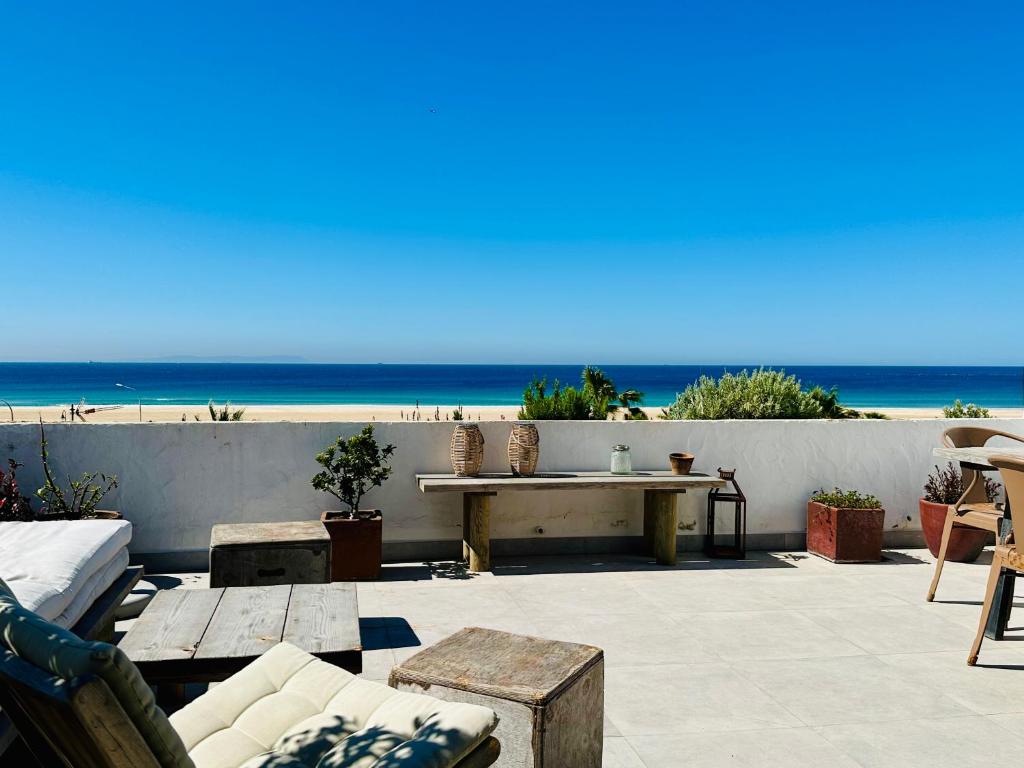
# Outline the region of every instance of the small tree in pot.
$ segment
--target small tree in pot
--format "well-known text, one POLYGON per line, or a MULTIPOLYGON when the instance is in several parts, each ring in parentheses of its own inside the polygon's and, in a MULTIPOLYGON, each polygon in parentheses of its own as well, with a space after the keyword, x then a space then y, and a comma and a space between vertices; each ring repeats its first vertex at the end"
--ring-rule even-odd
POLYGON ((390 476, 391 468, 388 462, 396 447, 390 444, 382 448, 375 442, 373 425, 366 425, 360 433, 346 440, 340 437, 316 457, 316 461, 324 468, 311 479, 313 487, 334 496, 346 506, 346 510, 322 512, 321 518, 331 538, 331 563, 332 581, 368 580, 379 578, 382 544, 382 516, 380 510, 360 510, 360 501, 369 489, 380 486, 390 476))
MULTIPOLYGON (((956 465, 950 462, 943 469, 936 465, 934 473, 930 473, 924 487, 924 495, 919 501, 920 520, 926 543, 932 555, 937 557, 941 543, 942 534, 949 506, 957 502, 965 491, 962 475, 956 465)), ((956 562, 973 562, 978 558, 991 537, 988 531, 971 527, 954 525, 950 534, 945 560, 956 562)), ((984 477, 984 490, 987 501, 991 504, 998 495, 1001 485, 990 478, 984 477)))
POLYGON ((77 481, 67 476, 67 492, 56 479, 50 467, 48 449, 42 422, 40 422, 40 435, 41 457, 44 480, 44 485, 36 491, 36 496, 42 501, 43 505, 37 520, 121 519, 121 513, 114 511, 98 509, 99 504, 106 495, 118 487, 117 476, 108 476, 102 473, 83 473, 77 481))
POLYGON ((884 517, 884 510, 876 497, 853 490, 847 492, 835 487, 832 491, 819 490, 813 494, 807 505, 807 551, 838 563, 846 563, 879 561, 881 557, 884 517))

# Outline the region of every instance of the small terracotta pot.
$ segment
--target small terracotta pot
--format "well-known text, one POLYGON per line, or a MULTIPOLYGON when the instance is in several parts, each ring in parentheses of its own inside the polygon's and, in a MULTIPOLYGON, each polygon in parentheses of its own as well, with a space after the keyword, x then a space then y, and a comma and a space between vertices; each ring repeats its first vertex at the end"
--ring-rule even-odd
POLYGON ((691 469, 694 459, 694 455, 686 452, 674 452, 669 454, 669 461, 672 473, 676 475, 688 475, 691 469))
MULTIPOLYGON (((951 532, 945 560, 955 562, 974 562, 992 538, 992 534, 988 531, 962 526, 955 526, 951 532)), ((938 556, 948 505, 928 501, 922 498, 919 502, 920 520, 923 534, 929 550, 934 557, 938 556)))

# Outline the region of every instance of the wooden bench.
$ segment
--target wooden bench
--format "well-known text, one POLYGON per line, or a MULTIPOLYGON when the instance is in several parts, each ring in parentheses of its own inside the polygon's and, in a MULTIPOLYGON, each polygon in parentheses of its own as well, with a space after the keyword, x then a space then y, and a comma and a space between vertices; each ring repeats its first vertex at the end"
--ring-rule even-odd
POLYGON ((677 523, 676 496, 691 489, 709 489, 725 486, 723 479, 698 473, 675 475, 668 471, 638 471, 628 475, 614 475, 608 472, 575 471, 571 472, 546 472, 527 477, 501 473, 462 477, 451 474, 420 474, 415 477, 420 491, 425 493, 458 492, 463 493, 463 557, 468 560, 470 571, 490 571, 490 497, 504 491, 585 490, 642 490, 644 494, 644 539, 659 564, 675 565, 677 561, 676 548, 677 523))

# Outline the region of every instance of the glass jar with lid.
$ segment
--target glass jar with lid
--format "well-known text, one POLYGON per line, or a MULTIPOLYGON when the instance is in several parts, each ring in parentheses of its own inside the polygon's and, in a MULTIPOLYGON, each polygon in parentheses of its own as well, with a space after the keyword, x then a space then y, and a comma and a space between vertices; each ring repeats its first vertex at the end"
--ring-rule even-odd
POLYGON ((631 474, 632 470, 631 463, 630 446, 623 444, 619 444, 612 447, 610 469, 612 474, 631 474))

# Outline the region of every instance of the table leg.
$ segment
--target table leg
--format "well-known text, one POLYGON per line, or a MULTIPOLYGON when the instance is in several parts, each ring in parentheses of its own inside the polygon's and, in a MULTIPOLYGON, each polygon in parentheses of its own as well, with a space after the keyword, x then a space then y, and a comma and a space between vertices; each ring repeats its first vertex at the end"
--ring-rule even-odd
POLYGON ((483 572, 490 571, 490 497, 495 494, 473 493, 465 493, 464 498, 464 515, 465 525, 463 533, 464 541, 464 552, 468 553, 469 570, 475 572, 483 572))
MULTIPOLYGON (((998 580, 993 598, 993 605, 986 624, 985 636, 990 639, 1002 640, 1009 621, 1014 597, 1016 571, 1008 569, 1003 569, 998 580)), ((1005 541, 1012 529, 1011 520, 1003 518, 998 538, 1001 541, 1005 541)))
POLYGON ((677 526, 676 493, 669 491, 647 490, 644 499, 645 535, 649 532, 653 553, 657 563, 663 565, 677 565, 677 526))

